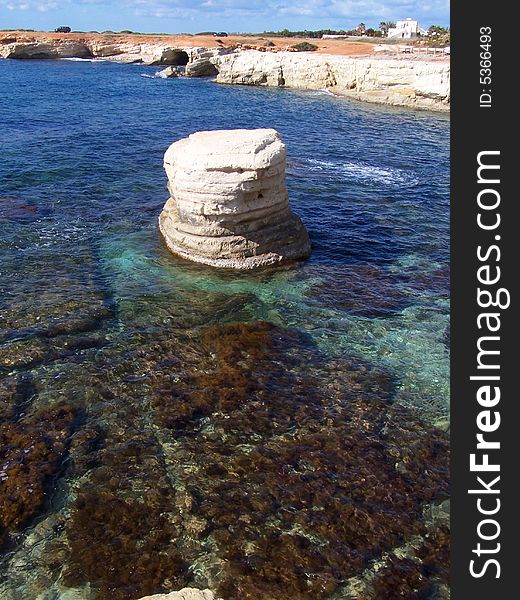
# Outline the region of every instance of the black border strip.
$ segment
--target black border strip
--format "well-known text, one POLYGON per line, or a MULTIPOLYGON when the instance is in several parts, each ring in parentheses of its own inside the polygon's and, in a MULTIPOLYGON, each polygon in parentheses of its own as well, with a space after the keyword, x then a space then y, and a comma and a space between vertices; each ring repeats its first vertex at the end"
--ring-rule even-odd
MULTIPOLYGON (((517 502, 515 495, 518 449, 516 440, 520 441, 519 421, 517 415, 519 400, 517 390, 513 387, 515 370, 520 371, 517 365, 516 333, 519 328, 516 314, 520 251, 515 239, 520 238, 515 217, 518 193, 511 190, 515 169, 513 159, 516 155, 514 134, 518 121, 517 111, 513 109, 513 90, 517 77, 520 50, 514 48, 516 35, 508 32, 508 12, 506 3, 454 0, 451 7, 451 187, 452 283, 451 362, 452 505, 451 516, 452 546, 452 599, 457 600, 499 600, 513 598, 518 594, 512 578, 517 572, 513 538, 518 528, 517 502), (479 306, 477 292, 479 287, 496 295, 501 287, 510 293, 511 301, 509 308, 479 306), (489 410, 479 418, 482 425, 491 429, 500 423, 496 430, 484 434, 484 440, 500 442, 500 449, 477 450, 478 414, 489 410), (491 27, 491 82, 485 79, 485 48, 481 48, 481 28, 491 27), (495 385, 500 388, 500 401, 492 408, 493 398, 488 396, 489 406, 482 406, 477 399, 478 390, 489 384, 495 396, 495 385), (476 463, 483 463, 486 452, 490 463, 500 467, 500 471, 479 472, 470 470, 470 455, 475 454, 476 463), (481 365, 499 365, 496 369, 478 368, 478 339, 490 335, 500 339, 481 340, 481 348, 497 350, 501 353, 481 355, 481 365), (482 319, 478 328, 479 313, 499 313, 500 330, 490 333, 486 324, 498 325, 497 318, 482 319), (490 151, 496 154, 480 154, 481 163, 500 165, 500 169, 481 170, 482 183, 478 182, 478 153, 490 151), (495 224, 496 215, 500 213, 500 224, 496 229, 484 230, 478 226, 478 212, 487 224, 495 224), (482 210, 478 205, 479 193, 487 189, 480 197, 482 203, 492 205, 492 199, 501 200, 495 210, 482 210), (478 282, 478 269, 486 265, 490 268, 480 271, 481 278, 493 280, 500 270, 500 279, 495 285, 478 282), (485 490, 477 479, 479 475, 493 492, 469 494, 468 490, 485 490), (495 540, 479 539, 478 524, 486 519, 495 520, 480 525, 480 533, 491 538, 500 530, 495 540), (471 376, 486 377, 490 375, 500 376, 500 380, 470 380, 471 376), (480 509, 491 511, 501 507, 495 515, 485 515, 477 509, 480 497, 480 509), (472 576, 470 570, 473 559, 473 572, 482 576, 472 576), (490 485, 497 475, 501 480, 490 485), (490 89, 491 105, 487 96, 490 89)), ((500 304, 505 305, 507 296, 503 291, 500 304)), ((485 304, 487 294, 481 295, 481 304, 485 304)))

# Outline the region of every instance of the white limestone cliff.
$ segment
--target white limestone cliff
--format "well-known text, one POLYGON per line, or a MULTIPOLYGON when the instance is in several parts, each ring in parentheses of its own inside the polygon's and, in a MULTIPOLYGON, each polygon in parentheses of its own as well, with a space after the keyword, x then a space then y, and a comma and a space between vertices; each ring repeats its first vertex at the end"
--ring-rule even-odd
POLYGON ((248 50, 219 57, 217 82, 225 84, 280 86, 302 89, 327 89, 334 93, 362 100, 387 104, 445 111, 449 110, 450 90, 450 66, 448 61, 421 60, 375 57, 366 58, 307 53, 270 53, 248 50))
POLYGON ((32 43, 18 42, 0 45, 0 57, 4 58, 19 59, 48 59, 71 58, 91 58, 93 55, 88 45, 82 42, 71 41, 57 44, 56 43, 36 42, 32 43))

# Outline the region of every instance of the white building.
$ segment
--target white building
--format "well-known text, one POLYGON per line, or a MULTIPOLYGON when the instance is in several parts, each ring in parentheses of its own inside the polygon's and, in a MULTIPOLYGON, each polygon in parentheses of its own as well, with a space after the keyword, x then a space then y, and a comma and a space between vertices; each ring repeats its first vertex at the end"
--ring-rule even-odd
POLYGON ((395 28, 390 28, 386 37, 391 38, 408 39, 417 37, 420 34, 424 36, 427 32, 420 27, 417 21, 408 18, 404 20, 397 21, 395 28))

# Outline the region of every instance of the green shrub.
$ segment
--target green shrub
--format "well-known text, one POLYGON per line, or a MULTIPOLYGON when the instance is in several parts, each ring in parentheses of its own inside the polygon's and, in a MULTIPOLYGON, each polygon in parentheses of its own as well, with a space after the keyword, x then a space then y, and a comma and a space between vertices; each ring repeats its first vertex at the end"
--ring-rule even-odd
POLYGON ((314 51, 318 49, 317 45, 306 42, 301 42, 290 47, 296 51, 301 52, 310 51, 314 51))

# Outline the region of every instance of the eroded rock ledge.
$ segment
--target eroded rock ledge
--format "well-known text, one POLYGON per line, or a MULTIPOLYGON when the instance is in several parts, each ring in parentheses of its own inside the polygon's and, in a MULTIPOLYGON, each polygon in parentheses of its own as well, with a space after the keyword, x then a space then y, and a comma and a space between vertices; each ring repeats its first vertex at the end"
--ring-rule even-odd
POLYGON ((300 219, 290 210, 285 179, 286 148, 275 129, 242 130, 199 131, 171 145, 165 155, 164 164, 168 177, 171 196, 159 217, 159 227, 169 249, 184 258, 212 266, 239 269, 250 269, 287 260, 308 257, 311 249, 309 237, 300 219))

